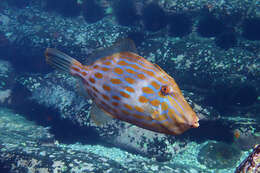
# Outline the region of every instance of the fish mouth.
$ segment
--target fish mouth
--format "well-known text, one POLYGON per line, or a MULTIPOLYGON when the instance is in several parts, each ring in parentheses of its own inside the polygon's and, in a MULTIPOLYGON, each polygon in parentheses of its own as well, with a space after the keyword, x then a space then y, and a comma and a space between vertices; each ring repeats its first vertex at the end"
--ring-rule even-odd
POLYGON ((195 115, 193 122, 191 125, 192 128, 198 128, 199 126, 199 118, 195 115))
POLYGON ((198 128, 199 126, 199 122, 198 121, 194 122, 191 126, 193 128, 198 128))

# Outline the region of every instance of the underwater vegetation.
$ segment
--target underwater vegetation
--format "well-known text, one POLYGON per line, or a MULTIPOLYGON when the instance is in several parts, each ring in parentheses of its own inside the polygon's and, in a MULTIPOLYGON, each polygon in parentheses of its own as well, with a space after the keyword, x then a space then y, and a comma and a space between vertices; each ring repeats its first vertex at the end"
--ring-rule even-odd
POLYGON ((146 29, 154 32, 159 30, 165 27, 166 27, 167 23, 167 18, 166 14, 160 6, 156 4, 152 3, 153 4, 147 4, 149 5, 145 6, 142 12, 142 19, 144 23, 146 29))
POLYGON ((182 37, 191 33, 192 29, 192 22, 191 17, 185 14, 176 14, 169 17, 169 32, 170 36, 177 37, 182 37))
POLYGON ((209 168, 213 169, 221 169, 228 168, 236 166, 236 164, 239 159, 241 155, 241 151, 239 149, 232 145, 221 142, 210 142, 201 148, 201 149, 198 155, 198 161, 202 164, 209 168))
POLYGON ((79 15, 80 13, 80 7, 76 0, 65 0, 67 1, 59 0, 46 0, 46 6, 47 10, 55 11, 66 17, 74 17, 79 15))
POLYGON ((113 6, 115 7, 113 8, 117 22, 121 25, 126 26, 131 26, 136 24, 137 21, 138 23, 139 17, 137 14, 137 11, 134 4, 134 1, 130 0, 119 0, 115 2, 113 6))
POLYGON ((242 26, 243 34, 242 32, 243 37, 244 37, 249 40, 260 40, 260 18, 253 18, 251 19, 247 19, 243 22, 242 26))
POLYGON ((83 14, 84 18, 86 21, 86 22, 90 23, 94 23, 102 19, 105 15, 104 9, 94 0, 85 0, 82 5, 83 14))
POLYGON ((199 22, 197 26, 197 31, 200 36, 205 37, 213 37, 217 36, 225 31, 225 26, 222 22, 222 21, 213 16, 214 15, 209 14, 204 16, 199 20, 199 22))
POLYGON ((237 43, 237 39, 235 33, 231 31, 228 31, 224 32, 218 35, 215 39, 215 44, 219 47, 223 49, 228 50, 230 48, 235 47, 237 43))

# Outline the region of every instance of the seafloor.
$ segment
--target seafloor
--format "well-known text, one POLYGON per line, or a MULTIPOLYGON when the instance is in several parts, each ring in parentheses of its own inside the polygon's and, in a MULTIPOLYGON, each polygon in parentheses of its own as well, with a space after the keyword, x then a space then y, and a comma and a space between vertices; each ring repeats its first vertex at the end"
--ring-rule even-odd
POLYGON ((72 0, 63 1, 59 0, 0 0, 0 173, 9 172, 23 173, 72 172, 106 172, 119 173, 123 172, 144 173, 148 172, 173 173, 233 173, 240 166, 236 173, 242 172, 242 168, 254 168, 245 172, 259 172, 259 146, 255 149, 251 157, 241 164, 253 150, 254 146, 260 143, 260 39, 260 3, 256 0, 170 0, 123 1, 101 0, 97 1, 89 0, 76 1, 72 0), (187 100, 200 118, 200 128, 192 129, 179 136, 174 136, 159 134, 116 120, 99 127, 88 118, 92 102, 77 92, 77 80, 65 74, 53 70, 45 63, 44 51, 48 46, 59 49, 83 62, 92 62, 88 58, 95 49, 109 46, 121 38, 129 38, 135 41, 139 54, 161 67, 175 79, 187 100), (85 14, 86 9, 89 13, 85 14))

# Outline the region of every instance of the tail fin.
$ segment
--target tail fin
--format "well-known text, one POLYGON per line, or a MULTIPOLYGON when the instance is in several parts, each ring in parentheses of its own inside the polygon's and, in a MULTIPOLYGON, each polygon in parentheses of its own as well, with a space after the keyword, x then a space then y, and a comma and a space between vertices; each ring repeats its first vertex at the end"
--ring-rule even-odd
POLYGON ((76 69, 80 70, 79 69, 77 69, 82 67, 81 63, 76 60, 68 55, 56 49, 51 48, 47 48, 45 52, 46 62, 51 65, 60 70, 69 73, 73 73, 73 69, 76 67, 79 67, 76 69))

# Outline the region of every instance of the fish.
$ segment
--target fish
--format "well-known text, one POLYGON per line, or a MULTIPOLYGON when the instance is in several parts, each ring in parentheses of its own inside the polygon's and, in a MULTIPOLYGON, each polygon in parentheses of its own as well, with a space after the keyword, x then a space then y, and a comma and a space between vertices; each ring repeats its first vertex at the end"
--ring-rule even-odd
POLYGON ((173 78, 157 65, 152 63, 138 54, 134 42, 129 39, 123 39, 116 42, 111 46, 106 48, 98 49, 91 55, 87 59, 85 65, 68 55, 53 48, 47 48, 45 52, 46 62, 54 67, 79 79, 79 84, 86 96, 92 99, 93 103, 90 115, 92 120, 99 125, 107 122, 111 119, 116 119, 121 120, 145 129, 160 133, 172 135, 179 135, 191 128, 195 128, 199 127, 199 118, 185 99, 181 91, 173 78))

